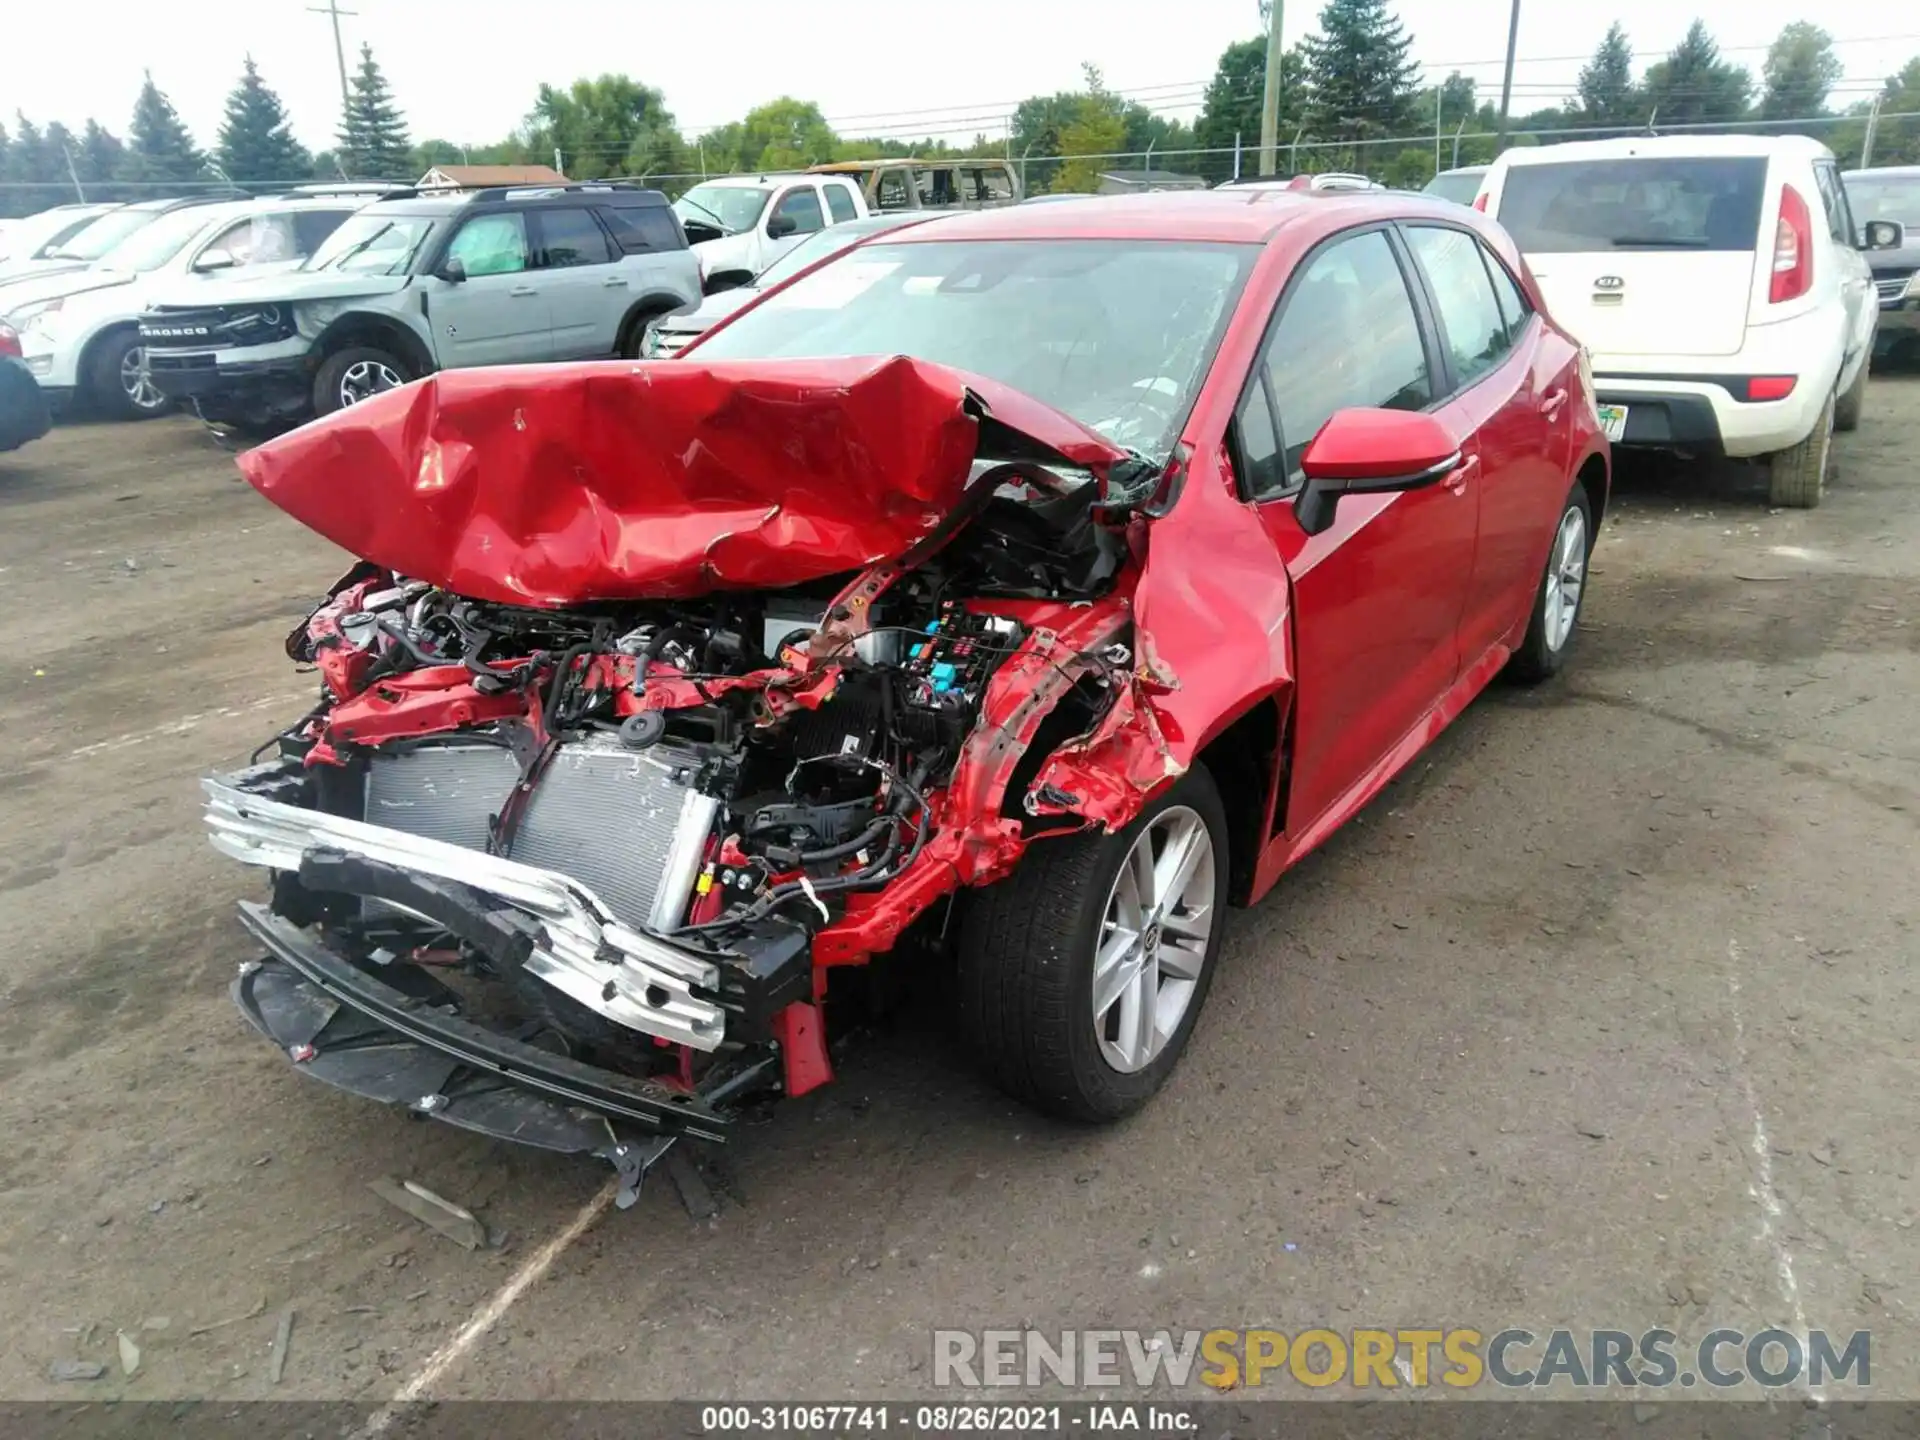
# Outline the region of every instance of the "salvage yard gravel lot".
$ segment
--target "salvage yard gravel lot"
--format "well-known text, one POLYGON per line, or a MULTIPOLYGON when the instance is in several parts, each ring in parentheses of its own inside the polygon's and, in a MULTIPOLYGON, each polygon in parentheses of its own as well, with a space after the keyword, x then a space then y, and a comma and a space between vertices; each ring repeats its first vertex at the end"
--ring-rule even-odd
POLYGON ((1365 813, 1234 924, 1196 1042, 1165 1092, 1136 1119, 1106 1131, 1055 1126, 997 1097, 924 1005, 852 1049, 832 1087, 769 1111, 707 1168, 726 1208, 696 1225, 658 1174, 634 1210, 600 1214, 469 1350, 441 1348, 603 1189, 603 1171, 426 1124, 305 1081, 231 1009, 225 987, 248 951, 232 911, 258 877, 215 856, 201 834, 198 775, 235 764, 309 698, 280 645, 344 558, 255 495, 195 423, 70 426, 0 463, 0 1293, 0 1397, 390 1397, 435 1362, 430 1394, 448 1397, 901 1397, 929 1390, 933 1326, 1588 1327, 1872 1330, 1874 1394, 1920 1399, 1919 1004, 1912 969, 1920 910, 1920 379, 1877 379, 1823 509, 1769 514, 1756 471, 1630 465, 1598 545, 1584 637, 1566 676, 1534 692, 1497 685, 1365 813), (368 1190, 382 1175, 413 1179, 478 1212, 497 1243, 472 1253, 422 1227, 368 1190), (50 1364, 100 1361, 105 1380, 53 1385, 50 1364), (295 1323, 277 1388, 268 1353, 287 1308, 295 1323), (115 1331, 138 1340, 139 1370, 121 1375, 115 1331))

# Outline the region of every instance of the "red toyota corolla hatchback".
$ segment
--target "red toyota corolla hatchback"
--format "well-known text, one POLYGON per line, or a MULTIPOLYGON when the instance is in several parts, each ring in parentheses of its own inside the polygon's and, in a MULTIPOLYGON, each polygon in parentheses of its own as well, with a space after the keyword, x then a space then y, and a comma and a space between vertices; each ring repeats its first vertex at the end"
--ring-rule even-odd
POLYGON ((250 452, 241 467, 271 500, 364 559, 288 641, 324 678, 320 696, 264 766, 207 781, 215 844, 276 874, 272 902, 241 907, 266 956, 235 983, 242 1010, 314 1077, 479 1130, 634 1165, 676 1134, 719 1138, 740 1096, 823 1084, 834 974, 890 952, 909 929, 956 950, 964 1030, 1007 1089, 1058 1115, 1113 1119, 1163 1083, 1191 1035, 1217 963, 1226 905, 1250 902, 1357 810, 1503 670, 1533 681, 1557 671, 1573 643, 1610 464, 1579 347, 1548 316, 1511 240, 1474 211, 1412 195, 1225 191, 1017 207, 941 219, 846 250, 745 308, 675 360, 450 372, 374 399, 250 452))

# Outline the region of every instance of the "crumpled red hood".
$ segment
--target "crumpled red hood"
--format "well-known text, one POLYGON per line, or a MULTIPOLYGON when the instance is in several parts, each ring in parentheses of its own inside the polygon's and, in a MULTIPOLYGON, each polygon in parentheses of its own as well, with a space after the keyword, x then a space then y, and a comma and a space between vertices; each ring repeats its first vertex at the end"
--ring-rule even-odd
POLYGON ((309 424, 240 456, 240 471, 264 496, 329 540, 396 573, 469 596, 513 604, 560 605, 596 600, 688 597, 718 590, 785 587, 897 557, 937 526, 966 491, 984 413, 1080 466, 1103 472, 1127 453, 1055 409, 992 381, 907 357, 705 363, 691 358, 651 362, 600 362, 444 372, 309 424))

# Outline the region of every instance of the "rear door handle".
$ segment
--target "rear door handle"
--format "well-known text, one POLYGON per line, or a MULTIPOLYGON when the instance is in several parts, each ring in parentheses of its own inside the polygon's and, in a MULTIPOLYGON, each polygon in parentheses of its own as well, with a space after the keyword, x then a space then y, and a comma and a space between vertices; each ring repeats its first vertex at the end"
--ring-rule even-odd
POLYGON ((1443 478, 1442 483, 1445 488, 1456 495, 1465 494, 1471 477, 1476 473, 1480 463, 1479 455, 1469 455, 1456 467, 1443 478))
POLYGON ((538 292, 536 288, 529 286, 522 286, 510 290, 509 295, 514 298, 525 298, 537 296, 538 292))
POLYGON ((1539 407, 1540 413, 1549 419, 1553 419, 1567 398, 1567 392, 1563 387, 1549 392, 1542 400, 1539 407))
POLYGON ((628 282, 626 278, 616 276, 603 280, 603 286, 607 288, 627 288, 628 282))

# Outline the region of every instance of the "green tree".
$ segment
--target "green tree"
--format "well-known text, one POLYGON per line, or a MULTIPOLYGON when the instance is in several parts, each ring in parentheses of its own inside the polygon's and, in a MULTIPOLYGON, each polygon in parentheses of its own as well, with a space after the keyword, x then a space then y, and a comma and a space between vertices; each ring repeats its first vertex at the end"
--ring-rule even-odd
POLYGON ((278 95, 262 81, 250 55, 245 58, 243 74, 227 100, 216 152, 220 164, 229 177, 240 183, 262 182, 289 183, 304 180, 312 174, 312 158, 293 136, 288 115, 278 95))
MULTIPOLYGON (((1915 56, 1885 81, 1880 96, 1881 117, 1875 129, 1871 162, 1875 167, 1920 163, 1920 119, 1911 118, 1920 114, 1920 56, 1915 56)), ((1862 164, 1867 115, 1873 102, 1865 101, 1850 108, 1852 118, 1826 132, 1826 141, 1845 166, 1862 164)))
POLYGON ((579 180, 614 175, 637 175, 678 168, 684 144, 661 92, 622 74, 604 74, 596 79, 579 78, 564 90, 543 84, 525 126, 529 148, 538 156, 560 149, 567 174, 579 180))
POLYGON ((1675 50, 1648 70, 1642 90, 1656 125, 1690 123, 1732 123, 1747 115, 1752 84, 1746 69, 1722 60, 1717 45, 1701 20, 1695 20, 1675 50))
POLYGON ((133 112, 122 179, 147 182, 149 191, 155 185, 206 180, 205 158, 165 94, 159 89, 147 72, 133 112))
POLYGON ((1115 156, 1125 145, 1127 126, 1124 101, 1107 90, 1100 70, 1092 63, 1082 64, 1087 89, 1076 97, 1072 112, 1058 131, 1059 152, 1064 162, 1052 176, 1049 187, 1052 191, 1090 193, 1097 191, 1101 173, 1117 167, 1115 156))
POLYGON ((1832 36, 1825 30, 1804 20, 1787 24, 1769 49, 1763 69, 1763 91, 1758 109, 1762 119, 1794 119, 1824 115, 1827 97, 1843 72, 1843 64, 1834 53, 1832 36))
POLYGON ((417 172, 406 171, 412 159, 406 124, 369 44, 362 44, 360 64, 351 81, 335 154, 338 165, 353 179, 414 179, 417 172))
POLYGON ((783 95, 748 112, 738 127, 736 169, 766 171, 795 169, 832 160, 838 140, 816 104, 783 95))
POLYGON ((117 137, 89 117, 82 134, 75 157, 77 168, 85 184, 89 199, 114 200, 136 198, 131 192, 112 182, 124 171, 126 163, 126 147, 117 137))
POLYGON ((1646 112, 1633 77, 1632 53, 1627 35, 1620 23, 1616 21, 1611 25, 1588 63, 1580 72, 1577 82, 1579 120, 1586 124, 1614 126, 1634 125, 1644 120, 1646 112))
MULTIPOLYGON (((1204 95, 1201 112, 1195 126, 1195 143, 1204 150, 1223 152, 1201 156, 1196 170, 1215 182, 1233 175, 1232 149, 1237 140, 1242 147, 1242 170, 1247 176, 1257 173, 1265 72, 1266 41, 1262 36, 1230 44, 1220 57, 1204 95)), ((1305 59, 1298 45, 1283 53, 1278 114, 1282 141, 1294 135, 1303 117, 1306 102, 1305 59)))
MULTIPOLYGON (((1415 127, 1414 104, 1418 66, 1409 58, 1413 40, 1388 7, 1388 0, 1328 0, 1319 17, 1320 30, 1302 41, 1309 97, 1307 119, 1310 135, 1321 141, 1355 141, 1407 133, 1415 127)), ((1351 155, 1343 163, 1355 163, 1351 155)))

